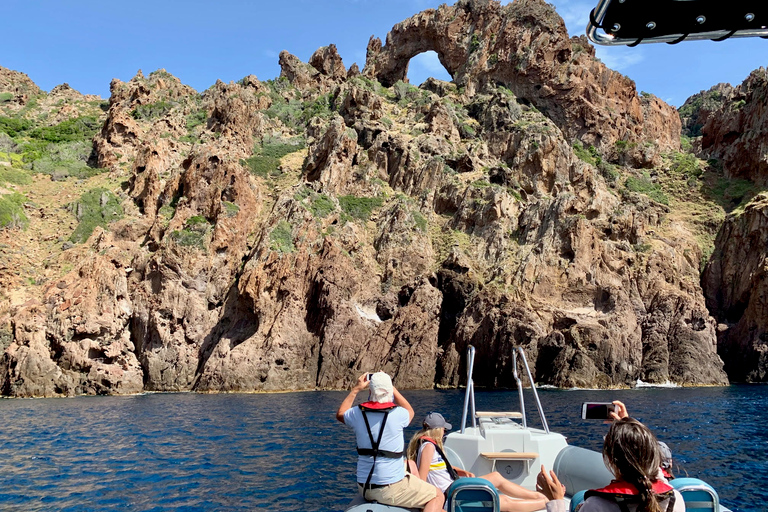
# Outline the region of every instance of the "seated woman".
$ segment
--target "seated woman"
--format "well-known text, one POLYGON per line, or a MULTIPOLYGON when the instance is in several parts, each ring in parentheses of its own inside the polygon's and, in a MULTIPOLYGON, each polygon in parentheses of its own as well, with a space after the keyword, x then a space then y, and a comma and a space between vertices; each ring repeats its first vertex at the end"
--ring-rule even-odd
MULTIPOLYGON (((416 460, 420 477, 444 492, 448 489, 455 479, 462 477, 475 477, 472 473, 457 468, 453 468, 444 456, 442 440, 446 430, 450 430, 451 426, 440 413, 432 412, 427 415, 423 423, 422 430, 416 433, 410 441, 407 452, 408 459, 416 460)), ((498 471, 479 477, 490 481, 499 492, 501 510, 507 512, 529 512, 544 509, 547 499, 543 494, 528 490, 507 480, 498 471)))
MULTIPOLYGON (((612 483, 601 489, 587 491, 584 501, 577 510, 583 512, 685 512, 685 505, 681 495, 660 478, 659 469, 661 458, 658 442, 653 434, 645 425, 634 419, 623 416, 611 425, 604 441, 603 456, 606 465, 617 478, 612 483)), ((547 512, 565 512, 569 509, 564 499, 565 490, 552 470, 547 474, 543 465, 537 479, 537 488, 551 500, 546 504, 547 512)))

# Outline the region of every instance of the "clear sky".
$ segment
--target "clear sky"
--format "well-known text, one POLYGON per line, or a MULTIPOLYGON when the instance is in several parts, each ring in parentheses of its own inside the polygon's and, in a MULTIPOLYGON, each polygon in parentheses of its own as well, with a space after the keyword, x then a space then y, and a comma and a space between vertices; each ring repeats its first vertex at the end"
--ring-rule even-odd
MULTIPOLYGON (((384 39, 391 26, 424 9, 441 4, 440 0, 184 0, 132 0, 128 2, 109 2, 90 0, 2 0, 0 7, 1 32, 0 65, 26 73, 45 91, 65 81, 81 92, 108 97, 111 78, 128 80, 141 68, 145 74, 162 67, 201 92, 217 80, 232 81, 252 73, 262 80, 279 76, 278 53, 284 49, 307 61, 316 48, 335 42, 346 66, 356 62, 363 68, 367 41, 372 34, 384 39)), ((628 48, 598 48, 598 56, 609 66, 636 80, 638 90, 652 93, 678 107, 687 97, 720 82, 741 83, 753 69, 768 65, 768 40, 753 38, 720 42, 687 42, 676 45, 657 44, 628 48)), ((598 0, 553 0, 572 35, 583 34, 589 13, 598 0)), ((417 85, 429 76, 450 79, 432 51, 411 59, 409 80, 417 85)))

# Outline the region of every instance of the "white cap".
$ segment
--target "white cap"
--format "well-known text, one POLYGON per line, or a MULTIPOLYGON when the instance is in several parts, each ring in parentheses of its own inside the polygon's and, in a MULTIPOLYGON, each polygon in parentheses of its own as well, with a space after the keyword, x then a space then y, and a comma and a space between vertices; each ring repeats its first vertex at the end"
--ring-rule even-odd
POLYGON ((370 397, 370 401, 380 403, 393 402, 393 387, 391 379, 389 375, 383 372, 377 372, 372 375, 369 381, 370 397))

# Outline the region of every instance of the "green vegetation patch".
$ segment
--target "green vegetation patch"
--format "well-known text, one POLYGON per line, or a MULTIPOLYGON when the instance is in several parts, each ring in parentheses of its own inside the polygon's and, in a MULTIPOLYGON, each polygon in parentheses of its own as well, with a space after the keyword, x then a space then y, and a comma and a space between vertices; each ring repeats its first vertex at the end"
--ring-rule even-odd
POLYGON ((84 116, 73 119, 67 120, 53 126, 46 126, 37 128, 31 131, 28 135, 32 138, 52 143, 58 143, 91 140, 100 128, 101 124, 96 116, 84 116))
POLYGON ((688 178, 699 178, 703 173, 699 159, 694 155, 690 153, 676 153, 672 155, 672 164, 670 169, 671 171, 682 175, 688 178))
POLYGON ((428 222, 426 217, 417 211, 412 212, 412 217, 415 225, 418 230, 422 232, 427 232, 427 226, 428 222))
POLYGON ((206 236, 212 228, 212 226, 205 217, 197 215, 189 218, 185 223, 185 227, 181 230, 171 232, 169 236, 176 244, 186 247, 190 247, 200 249, 204 249, 206 236))
POLYGON ((639 178, 631 176, 627 178, 624 185, 626 191, 644 194, 654 201, 665 205, 669 205, 669 200, 668 198, 657 184, 652 181, 648 175, 645 172, 642 177, 639 178))
POLYGON ((309 208, 315 218, 316 217, 325 218, 337 208, 334 203, 326 194, 319 194, 312 198, 309 208))
POLYGON ((89 167, 88 162, 92 149, 90 144, 82 141, 47 145, 45 152, 31 164, 34 172, 49 175, 57 181, 72 177, 84 179, 106 172, 106 169, 89 167))
POLYGON ((0 196, 0 228, 18 228, 25 229, 28 224, 28 219, 24 212, 23 206, 26 200, 24 196, 18 193, 13 193, 0 196))
POLYGON ((78 225, 70 237, 70 241, 77 243, 85 242, 97 226, 105 228, 112 222, 122 218, 124 214, 119 198, 105 188, 96 188, 86 192, 75 202, 70 205, 71 210, 79 221, 78 225))
POLYGON ((254 155, 247 159, 241 160, 241 164, 248 168, 250 172, 258 176, 265 178, 272 176, 279 176, 281 172, 279 168, 281 158, 289 154, 303 149, 304 145, 303 139, 265 139, 261 145, 257 145, 254 149, 254 155))
POLYGON ((2 92, 4 93, 0 93, 0 104, 4 103, 9 102, 14 98, 14 94, 9 92, 2 92))
POLYGON ((339 196, 339 202, 342 209, 346 214, 353 218, 365 221, 369 219, 374 209, 381 207, 383 203, 383 198, 379 197, 358 197, 353 195, 339 196))
POLYGON ((201 110, 190 114, 186 116, 186 126, 188 131, 191 132, 197 127, 206 123, 208 118, 207 110, 201 110))
POLYGON ((293 243, 292 227, 286 220, 281 220, 270 234, 270 249, 284 253, 289 253, 294 251, 295 247, 293 243))
POLYGON ((161 100, 160 101, 149 104, 137 106, 131 113, 132 117, 137 120, 151 120, 163 117, 169 113, 174 108, 175 104, 161 100))
POLYGON ((590 146, 586 148, 578 141, 574 141, 572 146, 575 154, 579 159, 592 166, 596 167, 603 161, 597 150, 594 146, 590 146))
POLYGON ((236 203, 227 201, 222 201, 222 205, 223 205, 226 216, 231 218, 237 215, 240 211, 240 207, 236 203))
POLYGON ((0 117, 0 132, 3 132, 9 135, 10 137, 15 138, 21 135, 32 128, 33 124, 30 120, 24 119, 4 117, 0 117))
POLYGON ((4 183, 18 185, 27 185, 32 183, 31 177, 27 171, 4 166, 0 166, 0 186, 4 183))

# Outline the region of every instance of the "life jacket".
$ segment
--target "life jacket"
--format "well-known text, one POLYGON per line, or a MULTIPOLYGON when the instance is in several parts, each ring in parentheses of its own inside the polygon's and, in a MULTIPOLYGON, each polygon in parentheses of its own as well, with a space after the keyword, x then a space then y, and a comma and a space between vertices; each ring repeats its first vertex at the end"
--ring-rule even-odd
POLYGON ((433 439, 427 436, 423 436, 419 439, 419 443, 428 442, 434 445, 435 449, 440 456, 446 464, 446 469, 451 477, 454 481, 459 478, 459 477, 455 469, 453 468, 445 454, 437 442, 433 439))
MULTIPOLYGON (((598 496, 615 502, 619 507, 622 512, 629 512, 629 504, 640 504, 640 491, 633 485, 624 481, 614 481, 607 486, 600 489, 588 490, 583 497, 585 501, 591 496, 598 496)), ((669 499, 666 512, 673 512, 675 502, 674 489, 669 485, 661 481, 656 481, 652 483, 652 491, 660 502, 665 499, 669 499)))
POLYGON ((662 465, 661 470, 661 471, 664 477, 669 481, 674 479, 675 478, 673 474, 666 468, 665 469, 662 465))
POLYGON ((371 443, 371 448, 365 448, 357 447, 357 451, 358 455, 373 457, 373 462, 368 476, 366 482, 363 487, 363 498, 369 486, 375 467, 377 457, 394 458, 403 458, 403 451, 397 452, 384 450, 380 450, 379 447, 389 413, 397 406, 391 402, 385 403, 369 402, 359 404, 366 427, 367 432, 371 443), (378 439, 374 440, 373 434, 368 419, 367 414, 372 412, 384 414, 379 431, 378 439))

